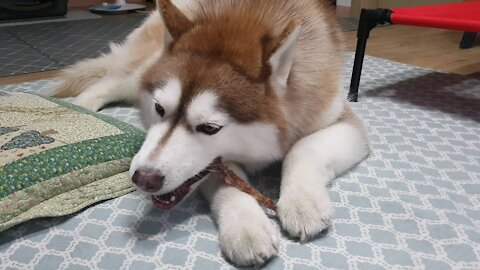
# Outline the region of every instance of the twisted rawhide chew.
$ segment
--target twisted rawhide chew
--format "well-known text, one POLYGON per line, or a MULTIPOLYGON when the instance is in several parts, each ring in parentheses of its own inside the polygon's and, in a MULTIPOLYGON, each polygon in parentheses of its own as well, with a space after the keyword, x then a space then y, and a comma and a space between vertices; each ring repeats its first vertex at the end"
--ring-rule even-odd
POLYGON ((223 178, 225 183, 228 185, 236 188, 243 192, 248 194, 255 198, 259 203, 272 210, 276 211, 276 206, 274 202, 269 198, 260 193, 257 189, 252 186, 246 181, 237 176, 234 172, 224 165, 219 158, 215 163, 211 165, 212 171, 219 173, 223 178))

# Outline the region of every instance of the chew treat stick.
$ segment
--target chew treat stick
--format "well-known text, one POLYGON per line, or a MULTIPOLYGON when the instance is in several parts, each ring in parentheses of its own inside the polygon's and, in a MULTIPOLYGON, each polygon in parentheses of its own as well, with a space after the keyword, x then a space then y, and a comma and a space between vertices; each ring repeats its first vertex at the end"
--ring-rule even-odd
POLYGON ((223 178, 225 183, 230 186, 234 187, 250 195, 256 199, 259 203, 272 210, 276 211, 276 206, 274 202, 269 198, 265 196, 247 182, 242 179, 236 175, 233 171, 229 169, 220 161, 213 164, 214 171, 220 173, 223 178))

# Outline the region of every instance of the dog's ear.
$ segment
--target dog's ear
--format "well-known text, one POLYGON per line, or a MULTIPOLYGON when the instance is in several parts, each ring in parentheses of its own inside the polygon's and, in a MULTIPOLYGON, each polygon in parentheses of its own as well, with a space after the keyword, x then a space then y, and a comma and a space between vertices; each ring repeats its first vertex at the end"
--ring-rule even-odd
POLYGON ((279 36, 268 40, 268 43, 264 50, 264 65, 269 65, 269 79, 270 83, 278 88, 286 89, 287 83, 292 67, 294 60, 296 44, 300 33, 300 27, 295 21, 291 21, 279 36))
POLYGON ((188 19, 172 2, 171 0, 157 0, 157 7, 161 16, 162 16, 164 22, 169 36, 166 40, 167 44, 170 41, 176 41, 182 34, 186 32, 194 26, 193 22, 188 19))

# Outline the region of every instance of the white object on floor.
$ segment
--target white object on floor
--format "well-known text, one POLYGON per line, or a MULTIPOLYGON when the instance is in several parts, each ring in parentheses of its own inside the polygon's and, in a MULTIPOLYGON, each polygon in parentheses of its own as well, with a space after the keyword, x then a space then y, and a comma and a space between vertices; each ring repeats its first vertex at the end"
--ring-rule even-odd
POLYGON ((92 6, 89 10, 94 13, 105 14, 111 14, 109 15, 127 13, 133 11, 140 10, 144 10, 146 6, 145 5, 135 4, 130 4, 125 2, 127 1, 123 0, 116 0, 114 4, 110 4, 106 2, 104 2, 100 5, 92 6))

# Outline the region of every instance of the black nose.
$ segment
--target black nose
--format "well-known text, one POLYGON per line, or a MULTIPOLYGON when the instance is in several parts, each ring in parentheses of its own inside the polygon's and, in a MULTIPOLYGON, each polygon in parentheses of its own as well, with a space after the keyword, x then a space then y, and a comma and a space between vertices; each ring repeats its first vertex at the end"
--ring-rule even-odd
POLYGON ((138 187, 147 192, 149 192, 153 193, 158 191, 162 186, 165 178, 162 174, 157 171, 149 170, 137 170, 132 177, 132 182, 136 184, 138 187))

